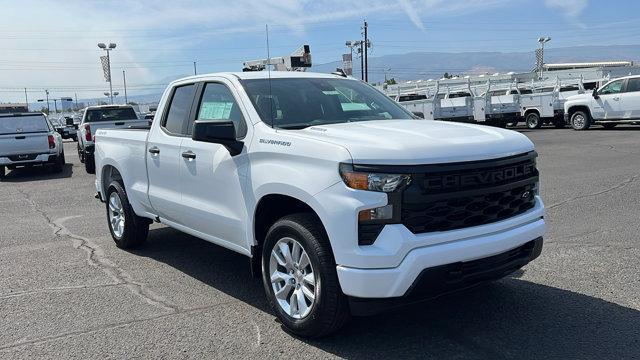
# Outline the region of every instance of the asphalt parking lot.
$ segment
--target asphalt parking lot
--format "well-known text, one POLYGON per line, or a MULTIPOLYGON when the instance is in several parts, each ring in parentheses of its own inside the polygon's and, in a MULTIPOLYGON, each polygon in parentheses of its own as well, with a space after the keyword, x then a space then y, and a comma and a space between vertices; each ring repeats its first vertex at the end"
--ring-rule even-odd
POLYGON ((283 331, 268 308, 260 281, 250 277, 247 259, 238 254, 159 225, 153 225, 147 245, 130 253, 116 248, 108 232, 103 205, 94 199, 93 179, 78 161, 73 141, 65 143, 67 166, 62 174, 53 174, 36 168, 11 171, 0 185, 0 358, 249 358, 490 358, 572 358, 615 359, 640 357, 640 127, 621 127, 614 130, 595 129, 585 132, 550 129, 531 131, 520 129, 537 145, 548 229, 542 256, 513 276, 482 288, 373 317, 355 318, 344 331, 325 339, 311 341, 294 338, 283 331))

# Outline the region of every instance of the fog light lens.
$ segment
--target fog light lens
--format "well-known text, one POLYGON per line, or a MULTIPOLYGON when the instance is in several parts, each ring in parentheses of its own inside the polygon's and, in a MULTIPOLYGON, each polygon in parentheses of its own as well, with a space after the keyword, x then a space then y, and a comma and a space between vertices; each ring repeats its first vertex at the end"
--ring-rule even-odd
POLYGON ((371 209, 363 210, 359 212, 358 217, 359 222, 363 222, 373 220, 389 220, 393 218, 393 205, 387 205, 385 206, 371 209))

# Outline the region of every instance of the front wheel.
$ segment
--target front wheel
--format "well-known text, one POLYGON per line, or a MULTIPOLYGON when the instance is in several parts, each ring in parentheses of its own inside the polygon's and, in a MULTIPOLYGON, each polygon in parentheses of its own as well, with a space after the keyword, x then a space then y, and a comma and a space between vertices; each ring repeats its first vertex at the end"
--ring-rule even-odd
POLYGON ((346 296, 342 293, 338 280, 335 263, 328 240, 320 223, 315 217, 309 214, 295 214, 281 218, 268 231, 262 251, 262 277, 267 297, 278 318, 288 331, 303 337, 319 337, 328 335, 338 330, 346 323, 350 316, 346 296))
POLYGON ((583 111, 577 111, 571 115, 571 124, 573 128, 574 129, 580 131, 589 129, 590 125, 590 118, 588 114, 583 111))
POLYGON ((541 122, 539 114, 536 112, 531 112, 526 115, 526 126, 530 129, 538 129, 542 127, 542 122, 541 122))
POLYGON ((137 247, 146 241, 148 234, 150 220, 137 216, 133 211, 121 183, 114 181, 109 186, 106 198, 106 210, 109 229, 112 237, 117 247, 125 249, 137 247))
POLYGON ((80 162, 83 163, 85 162, 84 153, 84 152, 81 148, 79 142, 77 146, 78 155, 80 162))

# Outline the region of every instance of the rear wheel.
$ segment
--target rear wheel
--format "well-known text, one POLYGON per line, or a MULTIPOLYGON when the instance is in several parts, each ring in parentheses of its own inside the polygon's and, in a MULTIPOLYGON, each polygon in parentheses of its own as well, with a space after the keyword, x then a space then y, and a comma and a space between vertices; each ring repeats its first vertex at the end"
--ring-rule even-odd
POLYGON ((93 156, 93 155, 86 154, 84 159, 85 169, 88 174, 94 174, 95 172, 95 160, 93 156))
POLYGON ((309 337, 321 337, 337 331, 346 323, 350 316, 346 296, 342 293, 338 280, 335 263, 328 240, 318 220, 310 214, 295 214, 281 218, 268 231, 262 251, 262 266, 263 282, 268 299, 279 319, 288 331, 300 336, 309 337))
POLYGON ((527 114, 525 119, 526 125, 529 129, 538 129, 542 127, 542 123, 539 114, 536 112, 531 112, 527 114))
POLYGON ((609 130, 614 128, 618 125, 617 124, 611 123, 605 123, 607 124, 602 124, 603 128, 609 130))
POLYGON ((589 129, 591 120, 589 116, 586 112, 582 111, 577 111, 571 115, 571 124, 573 128, 574 129, 580 131, 589 129))
POLYGON ((84 163, 84 152, 81 148, 79 142, 77 146, 78 156, 81 163, 84 163))
POLYGON ((53 171, 57 173, 62 172, 64 168, 65 163, 66 163, 64 154, 64 150, 58 157, 56 160, 56 161, 53 166, 53 171))
POLYGON ((106 210, 109 229, 112 237, 117 247, 125 249, 137 247, 146 241, 148 234, 150 220, 137 216, 133 211, 121 183, 114 181, 109 186, 106 198, 106 210))

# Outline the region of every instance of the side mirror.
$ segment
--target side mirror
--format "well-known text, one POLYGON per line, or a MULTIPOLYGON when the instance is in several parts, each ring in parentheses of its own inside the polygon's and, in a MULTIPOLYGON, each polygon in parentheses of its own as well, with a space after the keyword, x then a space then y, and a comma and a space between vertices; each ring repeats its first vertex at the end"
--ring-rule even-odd
POLYGON ((244 144, 236 139, 236 132, 234 123, 232 121, 222 120, 196 120, 193 125, 192 138, 195 141, 221 144, 227 148, 232 156, 238 155, 242 151, 244 144))
POLYGON ((597 90, 597 88, 594 88, 592 94, 592 95, 594 99, 598 99, 599 97, 597 90))
POLYGON ((425 117, 423 112, 414 111, 413 113, 412 111, 412 114, 418 117, 419 118, 420 118, 424 119, 425 117))

